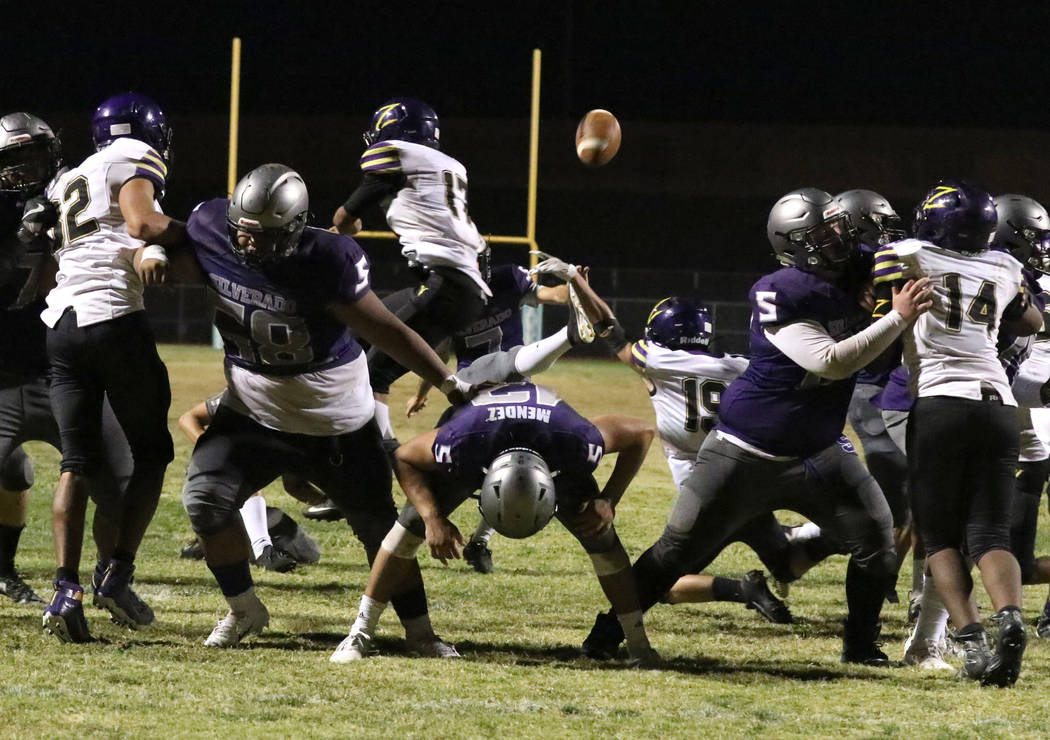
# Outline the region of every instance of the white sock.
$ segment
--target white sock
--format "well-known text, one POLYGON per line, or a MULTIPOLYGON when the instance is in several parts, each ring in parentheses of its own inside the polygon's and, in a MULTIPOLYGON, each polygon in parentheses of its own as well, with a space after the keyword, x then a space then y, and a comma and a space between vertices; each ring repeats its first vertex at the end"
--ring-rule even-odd
POLYGON ((236 614, 245 614, 249 608, 253 607, 260 602, 254 591, 254 587, 249 587, 246 591, 235 596, 229 596, 225 597, 232 611, 236 614))
POLYGON ((495 531, 495 529, 489 525, 486 519, 482 517, 479 522, 475 531, 470 538, 471 541, 479 541, 484 544, 487 545, 495 531))
POLYGON ((921 645, 929 639, 940 643, 944 638, 949 616, 942 599, 936 590, 933 578, 927 574, 923 584, 919 615, 916 623, 913 642, 921 645))
POLYGON ((807 541, 818 537, 822 534, 819 526, 812 522, 806 522, 797 529, 794 538, 797 541, 807 541))
POLYGON ((925 562, 925 558, 912 558, 912 578, 911 593, 920 593, 923 589, 925 562))
POLYGON ((422 615, 417 617, 401 621, 405 631, 406 640, 410 642, 433 639, 434 633, 428 612, 422 615))
POLYGON ((261 496, 250 496, 241 508, 240 512, 255 558, 259 557, 267 545, 273 545, 268 531, 265 499, 261 496))
POLYGON ((571 348, 568 336, 568 328, 563 328, 554 334, 531 344, 523 346, 518 352, 514 360, 515 370, 526 377, 547 370, 563 355, 571 348))
POLYGON ((390 413, 388 404, 377 399, 375 402, 375 419, 379 427, 383 439, 391 439, 395 437, 390 418, 390 413))
POLYGON ((634 652, 638 650, 646 650, 650 648, 650 644, 644 627, 643 618, 643 613, 639 610, 624 614, 615 614, 624 632, 626 639, 629 652, 634 652))
POLYGON ((372 636, 381 615, 388 605, 387 603, 377 601, 371 598, 366 595, 362 595, 357 616, 350 630, 350 634, 361 633, 372 636))

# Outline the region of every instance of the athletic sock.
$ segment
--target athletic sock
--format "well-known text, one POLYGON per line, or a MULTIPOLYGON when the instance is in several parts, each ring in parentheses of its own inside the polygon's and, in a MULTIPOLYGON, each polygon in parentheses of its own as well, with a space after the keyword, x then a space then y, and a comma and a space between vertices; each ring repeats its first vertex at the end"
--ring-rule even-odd
POLYGON ((848 623, 859 630, 872 630, 877 626, 888 583, 892 582, 889 578, 874 576, 856 563, 856 557, 851 557, 848 564, 845 585, 848 613, 848 623))
POLYGON ((272 545, 272 540, 269 533, 265 499, 261 496, 256 495, 248 498, 242 507, 240 513, 255 557, 259 558, 267 545, 272 545))
POLYGON ((64 581, 79 585, 79 574, 77 570, 69 568, 60 567, 56 569, 56 581, 64 581))
POLYGON ((932 576, 927 576, 924 581, 920 599, 920 610, 915 626, 913 643, 921 646, 927 641, 933 641, 939 643, 943 641, 949 616, 942 599, 937 591, 932 576))
POLYGON ((388 404, 377 399, 375 402, 375 412, 374 417, 381 433, 383 439, 391 439, 395 436, 390 419, 390 413, 388 404))
POLYGON ((517 353, 514 359, 515 370, 526 377, 547 370, 563 355, 571 348, 567 328, 563 328, 554 334, 531 344, 523 346, 517 353))
POLYGON ((16 526, 0 525, 0 575, 15 575, 14 561, 20 538, 25 525, 16 526))
POLYGON ((640 650, 644 651, 650 648, 650 644, 644 628, 643 613, 639 610, 624 614, 616 614, 617 619, 625 635, 629 652, 634 652, 640 650))
POLYGON ((433 638, 434 633, 428 612, 421 615, 401 622, 405 631, 406 640, 410 642, 427 640, 433 638))
POLYGON ((912 558, 912 576, 911 593, 916 594, 923 591, 925 578, 924 574, 925 570, 925 557, 921 558, 912 558))
POLYGON ((112 554, 112 559, 123 561, 129 564, 133 564, 135 559, 135 554, 127 550, 115 547, 112 554))
POLYGON ((743 588, 743 584, 741 580, 718 577, 714 577, 712 584, 712 595, 714 601, 742 603, 746 601, 743 588))
POLYGON ((252 606, 259 601, 257 596, 255 595, 253 586, 250 585, 246 590, 236 595, 225 597, 231 609, 236 614, 243 614, 252 606))
POLYGON ((350 634, 363 633, 368 636, 372 636, 380 617, 387 606, 386 603, 377 601, 366 595, 362 595, 357 616, 351 627, 350 634))
POLYGON ((482 516, 475 531, 470 537, 470 541, 475 542, 480 542, 485 545, 487 545, 495 531, 482 516))
POLYGON ((223 594, 227 599, 244 593, 252 588, 253 583, 248 560, 246 559, 240 562, 224 565, 208 565, 216 579, 223 594))

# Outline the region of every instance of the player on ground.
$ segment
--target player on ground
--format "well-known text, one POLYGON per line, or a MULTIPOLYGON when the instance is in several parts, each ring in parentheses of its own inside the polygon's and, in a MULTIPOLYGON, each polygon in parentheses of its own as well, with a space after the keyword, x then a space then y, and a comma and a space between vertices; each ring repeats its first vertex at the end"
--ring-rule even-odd
MULTIPOLYGON (((477 489, 481 489, 481 512, 504 536, 525 537, 541 529, 554 514, 574 534, 589 554, 600 583, 626 633, 631 659, 649 665, 659 660, 648 643, 630 572, 630 563, 613 526, 615 507, 640 467, 655 431, 642 420, 612 415, 585 420, 547 388, 524 382, 499 385, 478 395, 471 403, 453 411, 441 425, 396 449, 396 474, 409 502, 383 542, 349 634, 330 658, 339 664, 364 658, 370 653, 373 634, 395 584, 416 567, 416 552, 425 542, 434 557, 444 562, 459 557, 460 533, 447 517, 477 489), (604 454, 619 453, 612 474, 601 491, 592 474, 604 454)), ((462 372, 475 383, 485 379, 486 357, 462 372)))
MULTIPOLYGON (((362 349, 350 329, 439 387, 448 397, 462 402, 472 389, 451 373, 420 337, 386 310, 370 288, 368 258, 351 239, 306 226, 309 198, 302 177, 285 165, 269 164, 254 169, 239 181, 231 199, 214 199, 200 204, 189 219, 190 253, 179 254, 179 275, 206 279, 226 353, 227 394, 193 452, 183 492, 183 504, 230 610, 204 642, 211 647, 231 647, 248 633, 259 633, 269 622, 269 613, 254 591, 249 565, 250 549, 239 512, 247 498, 281 475, 291 471, 319 485, 341 508, 371 560, 397 515, 391 492, 391 472, 374 418, 374 403, 362 349)), ((456 657, 455 650, 438 639, 431 629, 422 581, 416 567, 393 587, 395 603, 412 649, 431 656, 456 657)))
POLYGON ((1018 451, 1016 404, 995 346, 1000 325, 1015 335, 1034 334, 1043 325, 1039 310, 1028 302, 1020 263, 1010 255, 989 248, 998 221, 992 196, 967 182, 948 180, 935 185, 916 209, 915 238, 899 242, 877 253, 874 274, 878 283, 922 276, 935 285, 933 307, 905 334, 904 355, 916 400, 909 416, 907 440, 911 505, 926 551, 926 561, 966 655, 961 675, 990 685, 1009 686, 1017 680, 1026 640, 1020 609, 1022 593, 1020 568, 1010 549, 1010 518, 1018 451), (1000 627, 994 655, 989 651, 985 631, 970 595, 973 584, 963 550, 977 565, 996 612, 992 620, 1000 627))
MULTIPOLYGON (((361 183, 333 216, 333 228, 350 236, 361 229, 360 217, 371 205, 382 204, 389 226, 399 237, 403 254, 421 280, 411 301, 395 312, 433 348, 455 332, 464 329, 479 317, 490 293, 477 261, 486 246, 467 210, 467 174, 464 165, 439 150, 440 129, 437 115, 425 102, 409 98, 397 98, 389 101, 375 111, 364 137, 367 148, 360 159, 363 176, 361 183)), ((388 398, 390 385, 408 370, 377 347, 368 352, 369 373, 376 401, 376 417, 385 440, 395 437, 390 421, 388 398)))
MULTIPOLYGON (((856 372, 881 355, 928 304, 925 281, 911 282, 893 298, 894 311, 866 328, 869 317, 858 301, 863 285, 851 272, 857 244, 849 215, 828 193, 808 187, 783 196, 769 213, 768 238, 783 268, 758 280, 752 289, 751 363, 722 396, 717 427, 702 443, 695 467, 683 484, 662 537, 635 562, 634 573, 642 609, 650 608, 681 576, 705 568, 729 535, 757 515, 785 508, 805 515, 851 554, 845 585, 849 612, 845 626, 842 661, 886 666, 889 660, 877 647, 881 602, 895 571, 891 516, 884 497, 842 433, 856 372)), ((602 637, 592 632, 587 641, 600 642, 602 637)))
MULTIPOLYGON (((46 350, 46 326, 39 320, 45 296, 54 281, 55 264, 50 257, 52 244, 46 232, 54 222, 54 209, 43 195, 46 186, 61 168, 59 141, 45 121, 21 111, 0 118, 0 421, 0 592, 19 603, 44 602, 17 574, 14 564, 19 539, 26 522, 26 502, 34 477, 33 464, 20 446, 27 440, 44 441, 60 449, 58 428, 51 409, 46 350), (24 214, 23 229, 18 228, 24 214)), ((130 451, 107 403, 103 419, 107 462, 93 488, 96 505, 93 530, 100 557, 95 579, 97 587, 104 562, 111 557, 120 513, 120 488, 131 472, 130 451)))
POLYGON ((166 368, 160 359, 143 304, 143 285, 160 280, 167 261, 162 245, 176 244, 185 237, 185 225, 161 213, 158 201, 164 193, 172 132, 160 107, 147 97, 129 92, 106 100, 94 112, 91 134, 98 152, 61 176, 48 188, 48 198, 59 203, 58 276, 41 317, 48 327, 47 350, 52 373, 51 398, 62 441, 61 477, 55 492, 53 518, 57 563, 55 594, 43 617, 44 629, 66 641, 80 642, 90 639, 82 609, 79 570, 86 502, 92 490, 90 478, 105 463, 102 426, 103 403, 107 397, 131 447, 133 467, 124 495, 118 535, 100 582, 95 588, 96 602, 110 611, 116 622, 137 628, 153 622, 153 613, 131 591, 135 555, 157 506, 165 470, 174 453, 167 422, 170 393, 166 368))

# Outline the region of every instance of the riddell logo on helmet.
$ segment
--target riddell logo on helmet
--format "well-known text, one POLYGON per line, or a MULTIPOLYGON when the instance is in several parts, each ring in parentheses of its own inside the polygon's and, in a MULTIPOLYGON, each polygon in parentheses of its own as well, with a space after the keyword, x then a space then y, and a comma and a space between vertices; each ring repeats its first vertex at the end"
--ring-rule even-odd
POLYGON ((842 212, 842 207, 836 204, 830 206, 823 211, 822 218, 825 220, 842 212))
POLYGON ((9 140, 9 144, 18 144, 26 142, 31 140, 31 134, 19 134, 12 136, 9 140))
POLYGON ((250 228, 259 228, 260 222, 256 220, 244 217, 238 217, 238 225, 243 226, 250 228))

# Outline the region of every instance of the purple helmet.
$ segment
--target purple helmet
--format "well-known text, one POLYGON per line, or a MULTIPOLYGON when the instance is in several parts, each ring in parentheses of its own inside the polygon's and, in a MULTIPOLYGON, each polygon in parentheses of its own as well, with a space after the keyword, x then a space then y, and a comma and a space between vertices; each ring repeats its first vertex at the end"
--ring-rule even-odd
POLYGON ((389 140, 407 141, 439 149, 439 121, 436 112, 424 102, 413 98, 396 98, 386 102, 373 113, 368 130, 362 135, 367 147, 380 141, 389 140))
POLYGON ((647 321, 645 332, 646 340, 673 350, 708 350, 713 331, 713 323, 710 310, 700 299, 689 297, 668 297, 657 303, 652 310, 647 321))
POLYGON ((172 133, 165 114, 156 102, 141 94, 129 92, 111 97, 97 107, 92 118, 92 137, 97 151, 119 138, 128 137, 142 141, 155 148, 166 162, 170 162, 172 133))
POLYGON ((930 242, 942 248, 960 252, 978 252, 988 249, 998 224, 996 208, 991 195, 982 189, 964 180, 940 180, 926 195, 915 211, 914 232, 916 238, 930 242))

